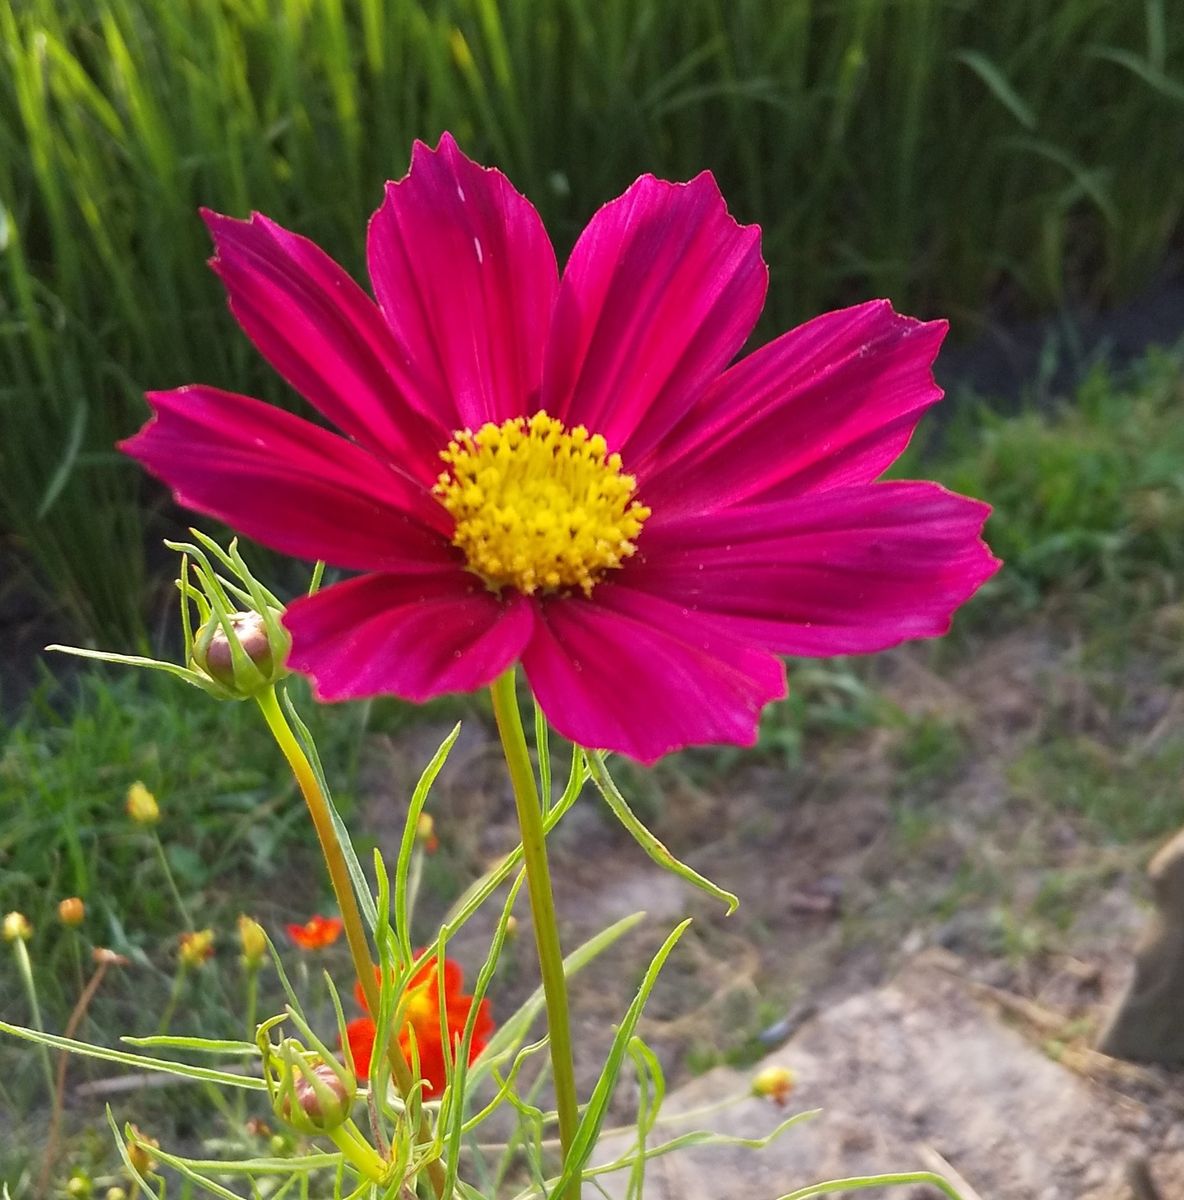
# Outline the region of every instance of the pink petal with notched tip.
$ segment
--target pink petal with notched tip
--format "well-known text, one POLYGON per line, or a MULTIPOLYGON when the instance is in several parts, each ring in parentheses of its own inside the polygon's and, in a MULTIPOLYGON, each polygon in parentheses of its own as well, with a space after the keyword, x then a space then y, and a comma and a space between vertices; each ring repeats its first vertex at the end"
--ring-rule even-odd
POLYGON ((532 605, 517 593, 500 600, 458 564, 416 576, 373 574, 348 580, 290 604, 282 620, 293 637, 288 666, 312 677, 316 698, 329 702, 390 694, 418 703, 449 692, 468 692, 488 684, 518 659, 531 634, 534 621, 532 605))
POLYGON ((824 656, 880 650, 910 639, 945 634, 955 611, 1000 567, 979 535, 990 507, 930 483, 888 482, 827 491, 792 500, 750 505, 673 522, 643 532, 639 558, 630 561, 622 582, 651 594, 677 598, 725 634, 786 654, 824 656))
POLYGON ((385 200, 371 221, 367 249, 371 282, 386 319, 406 357, 419 389, 449 428, 475 428, 528 412, 539 387, 545 341, 558 281, 554 252, 537 212, 500 172, 477 165, 461 153, 451 135, 445 133, 435 151, 416 141, 409 174, 402 181, 387 184, 385 200))
POLYGON ((421 571, 451 556, 447 516, 419 485, 390 469, 350 441, 256 399, 201 386, 147 394, 155 416, 136 434, 118 445, 171 487, 178 503, 215 517, 278 551, 347 568, 421 571))
POLYGON ((379 455, 428 482, 434 477, 432 451, 445 442, 450 425, 431 405, 432 398, 416 392, 398 348, 374 302, 342 268, 312 242, 285 229, 257 213, 243 222, 207 211, 203 213, 217 249, 211 264, 226 286, 231 311, 262 354, 285 379, 339 429, 379 455))
POLYGON ((800 495, 810 491, 873 481, 901 454, 923 412, 943 396, 933 379, 932 366, 947 328, 945 321, 923 323, 895 313, 887 301, 875 301, 820 316, 767 344, 728 370, 649 463, 634 464, 647 503, 663 514, 800 495))
POLYGON ((767 283, 757 226, 739 226, 731 216, 711 174, 703 173, 687 184, 673 184, 645 176, 595 214, 577 242, 562 277, 548 348, 540 406, 570 427, 579 424, 604 435, 610 447, 625 452, 627 469, 684 415, 737 352, 752 331, 763 304, 767 283))
POLYGON ((762 706, 787 694, 784 665, 774 656, 731 639, 717 624, 665 599, 606 582, 598 586, 592 599, 572 597, 542 601, 533 636, 522 657, 528 681, 547 718, 561 734, 579 745, 622 753, 647 764, 678 748, 705 743, 754 744, 762 706))

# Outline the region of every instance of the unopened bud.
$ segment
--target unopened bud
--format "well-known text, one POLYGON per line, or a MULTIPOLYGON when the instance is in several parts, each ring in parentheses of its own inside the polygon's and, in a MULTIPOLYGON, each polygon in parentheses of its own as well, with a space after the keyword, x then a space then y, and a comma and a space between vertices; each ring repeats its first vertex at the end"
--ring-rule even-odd
POLYGON ((66 1188, 67 1194, 74 1200, 85 1200, 92 1195, 93 1188, 92 1181, 86 1173, 80 1170, 72 1174, 67 1183, 66 1188))
POLYGON ((270 1061, 267 1076, 274 1112, 299 1131, 306 1134, 330 1132, 348 1121, 356 1096, 356 1080, 352 1072, 338 1061, 307 1050, 295 1039, 287 1039, 272 1049, 277 1052, 270 1061))
POLYGON ((125 956, 105 947, 95 947, 92 951, 92 960, 96 965, 117 966, 121 967, 129 965, 130 960, 125 956))
POLYGON ((433 854, 439 849, 439 842, 435 832, 435 823, 431 815, 427 813, 421 813, 417 819, 416 836, 427 854, 433 854))
POLYGON ((263 962, 267 951, 267 941, 265 933, 261 925, 251 917, 241 914, 238 918, 237 925, 244 966, 251 970, 257 970, 263 962))
POLYGON ((6 941, 12 943, 18 941, 28 941, 32 937, 33 929, 27 918, 21 913, 17 911, 10 911, 3 919, 3 936, 6 941))
POLYGON ((795 1082, 795 1075, 788 1069, 779 1065, 771 1065, 761 1070, 752 1080, 751 1088, 753 1095, 766 1098, 780 1106, 784 1106, 792 1092, 795 1082))
POLYGON ((127 1200, 127 1196, 126 1192, 122 1187, 114 1186, 107 1189, 105 1196, 105 1200, 127 1200))
POLYGON ((215 936, 212 929, 206 929, 184 933, 179 938, 178 956, 182 965, 187 968, 197 968, 202 966, 213 956, 215 936))
POLYGON ((514 914, 510 914, 507 919, 505 929, 507 939, 511 940, 517 937, 519 932, 519 923, 518 919, 514 914))
POLYGON ((160 821, 160 811, 155 797, 141 781, 135 781, 128 790, 126 802, 126 811, 131 820, 143 826, 152 826, 160 821))
POLYGON ((280 613, 272 612, 270 624, 261 613, 249 610, 227 614, 226 621, 232 630, 229 636, 220 619, 213 617, 197 631, 192 651, 192 664, 232 694, 242 697, 253 696, 287 674, 284 663, 291 642, 278 620, 280 613), (246 658, 236 665, 230 636, 232 635, 246 658))
POLYGON ((85 905, 82 899, 78 897, 68 897, 60 901, 58 907, 59 920, 65 925, 71 927, 78 927, 85 918, 85 905))
POLYGON ((332 1067, 323 1062, 309 1069, 309 1073, 296 1077, 291 1103, 285 1115, 291 1120, 291 1104, 298 1106, 304 1116, 317 1128, 330 1128, 342 1122, 348 1116, 353 1100, 342 1079, 332 1067))
POLYGON ((134 1170, 142 1176, 153 1172, 157 1164, 150 1154, 150 1148, 159 1148, 158 1140, 144 1135, 135 1124, 130 1126, 132 1136, 127 1140, 127 1148, 128 1158, 134 1170))

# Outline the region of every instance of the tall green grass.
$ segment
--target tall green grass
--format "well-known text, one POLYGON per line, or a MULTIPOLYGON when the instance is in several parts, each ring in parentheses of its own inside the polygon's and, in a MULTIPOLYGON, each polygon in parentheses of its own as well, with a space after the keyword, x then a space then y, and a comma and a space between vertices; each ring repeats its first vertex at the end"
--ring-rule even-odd
POLYGON ((773 275, 770 328, 841 302, 883 293, 915 312, 952 314, 966 326, 1000 292, 1026 307, 1052 306, 1070 294, 1101 298, 1130 287, 1158 262, 1180 225, 1184 186, 1177 155, 1184 123, 1184 9, 1161 0, 490 0, 0 0, 0 421, 0 519, 83 627, 111 639, 137 635, 144 584, 141 479, 110 447, 143 417, 140 389, 197 379, 283 398, 232 326, 213 278, 201 267, 209 249, 195 210, 202 203, 241 215, 254 206, 316 238, 357 272, 365 223, 385 180, 405 170, 411 141, 451 128, 471 154, 502 165, 538 205, 563 248, 595 207, 645 169, 676 178, 712 168, 739 218, 762 222, 773 275))

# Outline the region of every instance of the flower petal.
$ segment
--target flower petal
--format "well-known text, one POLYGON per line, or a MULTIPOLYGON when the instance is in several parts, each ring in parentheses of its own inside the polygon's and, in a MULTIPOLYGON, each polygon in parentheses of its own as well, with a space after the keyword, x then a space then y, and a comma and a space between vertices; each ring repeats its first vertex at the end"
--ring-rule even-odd
POLYGON ((551 723, 562 735, 585 747, 616 751, 648 764, 672 751, 690 745, 724 742, 749 746, 755 742, 760 710, 766 704, 785 695, 785 671, 779 659, 733 640, 712 623, 674 602, 611 583, 601 583, 590 600, 567 596, 542 602, 533 637, 522 658, 530 686, 551 723))
POLYGON ((207 387, 192 386, 147 395, 155 415, 138 433, 118 445, 171 487, 179 504, 219 518, 245 534, 284 553, 354 569, 424 570, 451 559, 446 513, 421 487, 348 440, 256 399, 207 387))
POLYGON ((895 313, 888 301, 875 301, 820 316, 756 351, 728 370, 651 462, 632 466, 642 480, 644 496, 659 520, 663 512, 784 498, 815 490, 872 482, 901 454, 923 412, 944 394, 934 381, 931 368, 947 328, 945 321, 923 323, 895 313))
POLYGON ((673 184, 644 175, 620 197, 598 210, 577 242, 563 275, 548 345, 541 406, 568 425, 581 424, 604 435, 613 449, 628 449, 627 466, 666 433, 740 349, 755 324, 764 300, 768 274, 760 254, 759 227, 738 225, 730 215, 713 177, 706 171, 687 184, 673 184))
POLYGON ((799 499, 739 507, 646 529, 640 554, 628 566, 628 585, 677 600, 721 623, 724 633, 781 653, 816 656, 877 651, 910 639, 945 634, 953 614, 1000 566, 979 535, 990 507, 930 483, 887 482, 831 490, 799 499))
POLYGON ((347 1023, 346 1035, 357 1078, 364 1079, 369 1077, 377 1031, 375 1021, 367 1015, 347 1023))
POLYGON ((295 602, 285 612, 284 623, 294 638, 287 665, 312 677, 317 698, 328 702, 389 693, 417 703, 448 692, 469 692, 489 683, 516 660, 529 639, 533 621, 531 605, 516 592, 503 600, 486 590, 477 578, 457 565, 416 576, 376 574, 357 577, 295 602))
POLYGON ((417 393, 430 397, 434 410, 451 425, 475 429, 487 421, 499 422, 528 411, 541 379, 543 349, 558 281, 554 252, 537 211, 499 171, 483 168, 465 157, 447 133, 435 151, 416 141, 409 173, 402 181, 387 184, 385 200, 371 221, 368 240, 369 272, 380 306, 415 375, 417 393))
POLYGON ((390 459, 428 483, 436 471, 435 453, 446 440, 449 423, 417 388, 377 306, 346 272, 310 240, 294 234, 256 212, 245 222, 207 211, 203 212, 217 251, 210 264, 226 286, 230 307, 240 325, 273 367, 335 425, 384 459, 390 459))

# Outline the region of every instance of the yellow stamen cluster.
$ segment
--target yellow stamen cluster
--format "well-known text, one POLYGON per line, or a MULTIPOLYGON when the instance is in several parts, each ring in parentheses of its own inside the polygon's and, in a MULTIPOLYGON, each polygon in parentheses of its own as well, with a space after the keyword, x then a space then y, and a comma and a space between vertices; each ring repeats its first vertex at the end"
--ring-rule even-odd
POLYGON ((433 492, 456 521, 453 543, 463 551, 469 567, 495 588, 511 586, 528 595, 578 587, 587 595, 604 572, 619 566, 636 551, 636 539, 651 510, 634 499, 636 480, 623 472, 619 453, 608 454, 605 439, 580 425, 569 430, 559 421, 540 411, 529 418, 517 418, 457 433, 440 456, 450 469, 440 475, 433 492))

